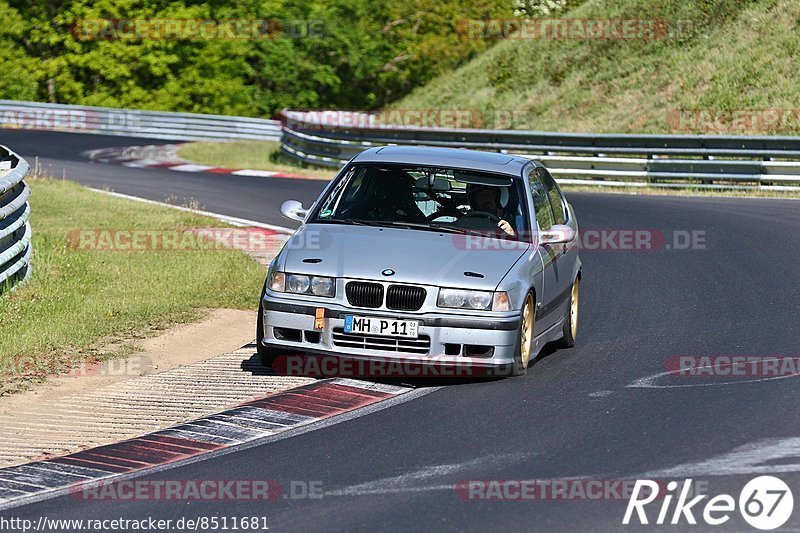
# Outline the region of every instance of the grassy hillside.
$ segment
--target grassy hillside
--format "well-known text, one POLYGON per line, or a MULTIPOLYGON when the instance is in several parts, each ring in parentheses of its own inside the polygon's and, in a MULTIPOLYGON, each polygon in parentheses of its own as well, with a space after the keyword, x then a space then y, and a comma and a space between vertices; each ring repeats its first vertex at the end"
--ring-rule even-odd
POLYGON ((561 15, 565 18, 597 18, 662 19, 671 34, 663 38, 646 40, 538 39, 505 39, 459 69, 442 76, 394 104, 396 109, 468 109, 482 112, 488 127, 547 130, 605 132, 712 133, 771 133, 794 134, 800 132, 800 71, 797 59, 800 55, 800 0, 682 0, 667 2, 646 0, 588 1, 561 15), (709 114, 684 114, 682 123, 678 118, 679 110, 703 111, 709 114), (721 116, 721 127, 711 122, 721 116))

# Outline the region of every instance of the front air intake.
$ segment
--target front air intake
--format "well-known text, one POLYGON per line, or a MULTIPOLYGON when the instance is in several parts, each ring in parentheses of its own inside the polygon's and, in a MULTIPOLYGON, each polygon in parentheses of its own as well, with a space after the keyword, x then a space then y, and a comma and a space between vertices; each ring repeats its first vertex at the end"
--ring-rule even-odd
POLYGON ((378 308, 382 306, 384 291, 382 285, 376 283, 358 282, 350 282, 346 284, 345 290, 348 302, 352 305, 357 307, 378 308))
POLYGON ((425 301, 426 292, 425 288, 414 286, 396 285, 392 285, 388 287, 387 296, 387 300, 386 305, 388 309, 407 311, 416 311, 420 309, 425 301))

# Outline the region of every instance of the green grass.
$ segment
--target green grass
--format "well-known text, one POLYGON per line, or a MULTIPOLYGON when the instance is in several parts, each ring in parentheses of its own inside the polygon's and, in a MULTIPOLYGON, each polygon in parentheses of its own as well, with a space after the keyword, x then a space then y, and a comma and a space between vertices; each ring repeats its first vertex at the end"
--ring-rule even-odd
POLYGON ((179 149, 178 155, 183 158, 197 163, 237 169, 251 169, 286 172, 306 176, 311 178, 329 180, 335 175, 336 171, 332 169, 305 168, 283 158, 280 153, 280 143, 268 141, 233 141, 231 142, 198 142, 186 144, 179 149))
POLYGON ((796 114, 800 100, 800 73, 796 61, 800 48, 797 14, 800 10, 800 0, 717 0, 657 2, 650 0, 619 0, 615 2, 586 1, 562 16, 570 18, 619 18, 688 20, 684 31, 661 40, 504 40, 453 72, 444 75, 392 105, 397 109, 444 109, 477 110, 485 116, 486 127, 581 132, 719 133, 732 134, 765 133, 797 134, 800 129, 800 116, 781 128, 748 124, 716 130, 701 122, 698 128, 679 126, 675 119, 677 110, 743 111, 776 109, 787 111, 787 117, 796 114))
MULTIPOLYGON (((265 276, 264 269, 242 252, 230 250, 202 251, 180 250, 108 251, 79 249, 67 242, 72 230, 158 229, 173 230, 181 228, 226 226, 219 221, 164 207, 149 205, 99 194, 71 182, 47 179, 30 179, 34 254, 32 278, 16 291, 4 294, 0 302, 0 369, 19 368, 19 362, 34 360, 43 368, 56 368, 84 358, 99 359, 130 352, 132 339, 141 338, 173 325, 196 321, 212 308, 256 309, 258 292, 265 276)), ((9 372, 0 372, 0 392, 16 386, 9 372)))

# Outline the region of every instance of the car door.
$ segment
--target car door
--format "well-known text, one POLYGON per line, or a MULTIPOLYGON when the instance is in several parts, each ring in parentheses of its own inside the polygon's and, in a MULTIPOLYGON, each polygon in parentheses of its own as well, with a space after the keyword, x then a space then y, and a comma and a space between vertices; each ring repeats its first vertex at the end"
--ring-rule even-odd
MULTIPOLYGON (((557 256, 559 252, 554 246, 539 244, 538 235, 536 240, 543 263, 543 293, 539 298, 536 319, 538 323, 536 329, 537 333, 543 332, 555 324, 561 317, 557 310, 558 303, 557 299, 562 289, 556 266, 557 256)), ((528 180, 533 202, 535 218, 539 231, 548 230, 555 222, 555 218, 545 185, 539 168, 534 168, 529 172, 528 180)))
MULTIPOLYGON (((566 294, 570 289, 577 271, 578 251, 575 239, 572 242, 560 245, 552 245, 557 254, 554 266, 556 280, 562 290, 561 299, 566 301, 566 294)), ((553 210, 555 224, 571 226, 576 232, 576 239, 578 227, 570 214, 568 205, 558 185, 546 169, 540 168, 539 173, 544 185, 553 210)))

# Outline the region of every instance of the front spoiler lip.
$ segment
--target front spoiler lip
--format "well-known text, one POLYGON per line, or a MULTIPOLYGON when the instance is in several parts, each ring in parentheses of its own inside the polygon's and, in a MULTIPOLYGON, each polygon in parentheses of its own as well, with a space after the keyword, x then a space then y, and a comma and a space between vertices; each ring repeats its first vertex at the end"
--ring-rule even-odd
POLYGON ((345 314, 367 314, 378 317, 384 316, 388 318, 402 317, 404 319, 419 321, 422 326, 433 327, 460 328, 475 329, 495 331, 513 331, 518 329, 520 324, 520 316, 502 317, 484 319, 473 317, 459 317, 451 316, 437 317, 410 315, 402 312, 392 313, 386 310, 378 309, 373 310, 367 309, 332 309, 323 305, 304 304, 275 300, 265 295, 261 297, 264 311, 275 311, 314 316, 317 308, 321 307, 325 309, 325 318, 343 319, 345 314))
MULTIPOLYGON (((449 367, 467 369, 497 370, 507 367, 511 364, 506 361, 491 363, 489 358, 484 361, 476 361, 472 359, 468 361, 459 361, 439 359, 410 359, 380 355, 370 355, 336 352, 303 346, 299 347, 288 346, 279 344, 265 343, 265 346, 286 348, 287 353, 278 355, 276 359, 298 355, 304 356, 306 355, 332 357, 367 362, 398 363, 405 365, 428 367, 449 367), (303 352, 300 354, 291 352, 303 352)), ((401 376, 384 376, 386 378, 403 377, 401 376)), ((376 378, 380 376, 364 376, 376 378)), ((482 377, 489 377, 488 373, 482 377)), ((349 377, 360 377, 358 376, 345 376, 349 377)))

